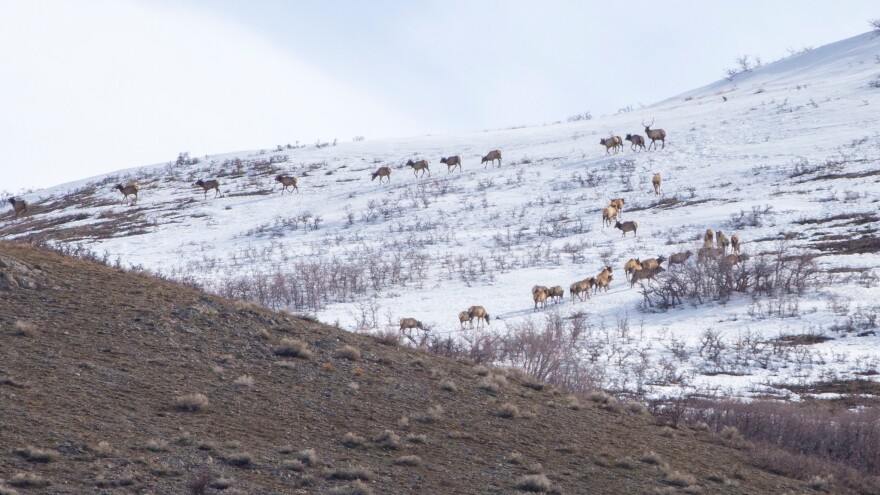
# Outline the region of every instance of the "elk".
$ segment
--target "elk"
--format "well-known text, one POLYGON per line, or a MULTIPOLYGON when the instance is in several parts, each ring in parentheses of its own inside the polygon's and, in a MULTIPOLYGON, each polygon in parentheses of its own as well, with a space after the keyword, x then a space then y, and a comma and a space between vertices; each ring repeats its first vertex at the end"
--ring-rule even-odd
POLYGON ((611 226, 612 220, 616 220, 618 215, 617 209, 612 206, 608 206, 602 210, 603 228, 607 225, 607 226, 611 226))
POLYGON ((650 129, 650 127, 654 122, 653 118, 650 124, 641 123, 645 126, 645 131, 648 137, 652 142, 651 147, 652 145, 656 151, 656 140, 660 140, 662 143, 662 148, 660 149, 665 149, 665 143, 666 131, 662 129, 650 129))
POLYGON ((613 137, 604 138, 600 139, 600 145, 604 145, 606 148, 606 154, 610 154, 610 150, 613 149, 615 150, 615 154, 618 153, 622 143, 622 141, 619 136, 611 136, 613 137))
POLYGON ((476 317, 478 319, 477 326, 481 326, 481 321, 485 319, 486 325, 490 324, 490 316, 482 306, 472 306, 468 308, 469 319, 472 320, 476 317))
POLYGON ((118 190, 123 194, 123 201, 124 203, 129 195, 134 195, 134 203, 136 203, 138 199, 138 192, 139 190, 137 184, 131 184, 124 186, 122 184, 118 184, 114 187, 118 190))
POLYGON ((654 278, 657 274, 665 271, 664 267, 658 266, 652 269, 645 268, 638 270, 634 272, 631 278, 631 288, 633 288, 636 283, 642 280, 649 280, 654 278))
POLYGON ((461 328, 463 329, 464 327, 465 322, 469 323, 472 328, 473 325, 471 319, 471 318, 468 311, 461 311, 463 312, 459 312, 458 316, 460 323, 461 328))
POLYGON ((456 156, 445 157, 441 158, 440 162, 447 165, 448 169, 448 173, 451 173, 457 166, 460 172, 462 171, 461 165, 461 161, 460 156, 456 155, 456 156))
POLYGON ((21 215, 26 214, 28 209, 29 203, 25 200, 17 200, 11 196, 8 200, 12 206, 15 214, 15 218, 17 218, 21 215))
POLYGON ((730 254, 729 255, 723 256, 720 260, 720 264, 724 267, 731 268, 735 265, 739 264, 741 262, 746 260, 746 255, 730 254))
POLYGON ((406 329, 415 329, 426 330, 421 322, 413 318, 403 318, 399 320, 399 331, 401 332, 406 329))
POLYGON ((716 247, 722 250, 723 253, 725 253, 730 244, 730 242, 727 237, 723 232, 719 230, 716 234, 716 247))
POLYGON ((610 202, 609 206, 610 206, 614 207, 617 211, 619 217, 621 213, 622 215, 622 211, 624 207, 625 200, 622 198, 615 198, 610 200, 610 202))
POLYGON ((205 199, 209 190, 214 189, 216 198, 220 193, 219 185, 220 185, 219 181, 215 179, 205 181, 200 179, 194 185, 202 188, 204 192, 205 199))
MULTIPOLYGON (((486 163, 493 164, 496 159, 498 162, 498 167, 502 166, 501 165, 501 159, 502 159, 500 150, 495 150, 491 151, 486 155, 482 159, 481 163, 486 163)), ((484 170, 486 167, 484 165, 484 170)))
POLYGON ((421 176, 422 178, 427 170, 429 176, 430 176, 429 163, 427 160, 420 160, 415 162, 410 159, 405 165, 412 168, 415 176, 420 177, 416 172, 421 171, 421 176))
POLYGON ((596 281, 595 277, 590 277, 590 278, 579 281, 570 285, 571 300, 573 304, 576 296, 582 301, 584 301, 584 294, 588 300, 590 297, 590 290, 596 285, 596 281))
POLYGON ((711 246, 700 248, 697 253, 698 262, 703 263, 710 259, 715 259, 723 255, 722 251, 713 247, 711 246))
POLYGON ((668 264, 671 268, 672 265, 679 264, 683 264, 691 257, 693 253, 689 250, 682 253, 673 254, 670 258, 668 264))
POLYGON ((548 297, 548 288, 543 286, 534 286, 532 292, 534 303, 534 311, 536 311, 539 303, 541 304, 542 308, 546 308, 546 301, 548 297))
POLYGON ((655 173, 652 179, 652 184, 654 189, 655 195, 660 195, 660 191, 662 179, 661 175, 659 172, 655 172, 655 173))
POLYGON ((295 189, 298 195, 297 178, 292 176, 280 175, 275 177, 275 181, 283 184, 282 193, 289 187, 291 187, 290 193, 292 194, 295 189))
POLYGON ((382 179, 387 177, 387 180, 390 184, 390 176, 392 171, 388 166, 384 166, 377 169, 372 175, 371 181, 379 177, 380 183, 382 183, 382 179))
POLYGON ((564 289, 560 286, 556 286, 550 287, 548 295, 554 302, 556 305, 564 299, 564 289))
POLYGON ((659 267, 662 263, 666 261, 665 257, 661 255, 656 258, 651 258, 641 261, 642 270, 643 269, 653 270, 659 267))
POLYGON ((631 141, 631 150, 635 151, 639 151, 645 150, 644 138, 640 135, 636 134, 627 134, 624 140, 631 141))
POLYGON ((740 252, 740 240, 738 235, 734 233, 731 237, 730 241, 732 249, 735 254, 739 254, 740 252))
POLYGON ((607 293, 610 284, 613 278, 612 272, 613 270, 611 266, 606 266, 595 278, 594 292, 598 292, 603 287, 607 293))
POLYGON ((625 237, 627 232, 632 231, 634 234, 634 236, 637 236, 638 223, 634 221, 630 221, 624 222, 617 221, 615 224, 615 228, 617 228, 622 231, 622 236, 625 237))
POLYGON ((632 258, 627 261, 624 267, 625 275, 629 275, 635 271, 643 268, 639 259, 637 258, 632 258))
POLYGON ((713 247, 715 235, 713 230, 710 228, 706 230, 703 239, 703 248, 711 248, 713 247))

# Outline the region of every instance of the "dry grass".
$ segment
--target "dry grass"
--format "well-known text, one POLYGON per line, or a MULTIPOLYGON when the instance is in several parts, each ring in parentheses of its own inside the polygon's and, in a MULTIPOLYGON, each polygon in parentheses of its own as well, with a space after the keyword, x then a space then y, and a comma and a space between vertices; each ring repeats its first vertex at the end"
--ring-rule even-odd
POLYGON ((439 421, 442 417, 444 413, 443 407, 439 405, 435 405, 428 408, 426 412, 421 414, 416 417, 417 420, 424 423, 435 423, 439 421))
POLYGON ((505 457, 506 461, 512 464, 521 464, 524 462, 524 458, 523 454, 517 451, 513 451, 505 457))
POLYGON ((400 465, 414 467, 420 466, 422 462, 421 458, 416 455, 406 455, 399 458, 395 460, 395 464, 400 465))
POLYGON ((197 448, 200 450, 207 451, 211 451, 216 450, 217 446, 216 442, 210 441, 201 441, 197 444, 197 448))
POLYGON ((647 410, 646 406, 642 403, 633 401, 626 404, 625 408, 629 413, 638 415, 639 414, 646 414, 647 410))
POLYGON ((0 495, 20 495, 20 494, 17 490, 0 485, 0 495))
POLYGON ((368 468, 361 466, 345 466, 347 467, 342 467, 331 469, 326 472, 326 478, 333 480, 358 480, 369 481, 375 476, 368 468))
POLYGON ((644 463, 652 465, 657 465, 661 464, 662 458, 656 453, 651 451, 641 456, 639 460, 644 463))
POLYGON ((628 457, 624 457, 616 461, 615 466, 622 469, 630 469, 635 468, 637 464, 632 458, 628 457))
POLYGON ((442 381, 440 385, 443 390, 451 392, 457 392, 458 388, 454 381, 448 379, 443 381, 442 381))
POLYGON ((361 355, 360 351, 356 348, 350 345, 347 345, 337 350, 336 355, 337 357, 351 361, 358 361, 361 359, 361 355))
POLYGON ((496 413, 499 417, 506 418, 515 418, 520 415, 519 408, 515 404, 509 403, 503 403, 498 409, 496 413))
POLYGON ((516 488, 523 491, 542 493, 549 491, 551 487, 551 482, 544 474, 535 474, 533 475, 527 475, 519 478, 516 483, 516 488))
POLYGON ((229 464, 233 466, 240 467, 246 467, 250 466, 253 462, 253 457, 250 453, 246 452, 237 452, 229 455, 225 457, 225 461, 229 464))
POLYGON ((342 444, 347 447, 351 448, 360 447, 365 445, 366 440, 362 437, 351 432, 347 432, 342 439, 342 444))
POLYGON ((162 440, 149 440, 144 446, 145 449, 154 452, 166 452, 170 449, 168 443, 162 440))
POLYGON ((284 338, 273 348, 273 352, 277 355, 285 357, 294 357, 309 360, 313 358, 313 353, 308 348, 306 343, 296 339, 284 338))
POLYGON ((16 473, 8 482, 8 484, 14 487, 21 488, 40 488, 48 486, 52 483, 49 480, 39 475, 32 473, 16 473))
POLYGON ((830 492, 834 481, 834 476, 830 474, 826 476, 815 475, 811 477, 808 481, 808 485, 812 490, 830 492))
POLYGON ((24 336, 33 338, 37 336, 38 334, 37 328, 35 324, 22 320, 16 320, 14 324, 14 335, 19 336, 24 336))
POLYGON ((39 449, 32 446, 27 447, 14 450, 16 454, 31 462, 42 463, 49 463, 58 460, 59 455, 56 451, 45 449, 39 449))
POLYGON ((226 490, 232 486, 233 481, 226 478, 217 478, 210 482, 209 485, 212 488, 219 490, 226 490))
POLYGON ((204 410, 209 404, 208 397, 200 393, 196 393, 194 394, 189 394, 176 397, 173 402, 176 409, 187 412, 198 412, 204 410))
POLYGON ((401 337, 398 330, 381 330, 371 335, 378 343, 389 346, 393 346, 395 347, 399 345, 401 341, 401 337))
POLYGON ((377 445, 377 446, 388 449, 399 449, 401 445, 401 440, 399 436, 391 430, 385 430, 376 436, 373 440, 377 445))
POLYGON ((99 441, 92 449, 96 456, 101 457, 108 457, 113 454, 113 449, 110 443, 106 441, 99 441))
POLYGON ((584 407, 581 402, 577 396, 573 395, 569 395, 567 398, 567 407, 573 410, 580 410, 584 407))
POLYGON ((498 394, 507 384, 507 379, 503 375, 495 374, 489 374, 481 379, 479 383, 480 388, 492 394, 498 394))
POLYGON ((599 390, 595 390, 597 391, 592 391, 589 395, 589 399, 594 402, 599 403, 607 403, 611 396, 603 391, 599 390))
POLYGON ((293 471, 300 472, 305 469, 305 464, 301 461, 297 459, 293 459, 289 460, 282 461, 282 468, 293 471))
POLYGON ((427 436, 424 434, 411 434, 406 435, 406 440, 411 443, 422 444, 427 444, 427 436))
POLYGON ((332 495, 372 495, 373 493, 369 486, 359 480, 345 486, 334 487, 329 493, 332 495))
POLYGON ((675 470, 667 469, 664 473, 664 482, 670 485, 683 488, 698 484, 697 481, 693 475, 675 470))
POLYGON ((233 384, 239 387, 244 388, 253 388, 254 384, 254 380, 252 376, 246 374, 240 376, 234 380, 233 384))
POLYGON ((485 376, 489 375, 490 371, 486 366, 480 365, 476 365, 473 369, 475 373, 479 376, 485 376))
POLYGON ((297 453, 296 458, 300 461, 309 466, 313 466, 317 464, 318 460, 318 457, 314 449, 306 449, 297 453))

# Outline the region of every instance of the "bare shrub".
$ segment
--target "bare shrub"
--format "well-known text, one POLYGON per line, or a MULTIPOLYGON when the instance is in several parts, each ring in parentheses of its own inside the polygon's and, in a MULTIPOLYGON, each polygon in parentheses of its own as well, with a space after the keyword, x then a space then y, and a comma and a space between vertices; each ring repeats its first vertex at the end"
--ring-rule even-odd
POLYGON ((352 448, 359 447, 365 445, 365 439, 362 437, 351 432, 347 432, 342 439, 342 444, 347 447, 352 448))
POLYGON ((204 394, 198 393, 190 394, 179 396, 174 399, 174 406, 179 410, 187 412, 198 412, 203 410, 208 406, 209 402, 208 398, 204 394))
POLYGON ((442 381, 440 385, 443 390, 451 392, 455 392, 458 390, 457 386, 454 381, 448 379, 443 381, 442 381))
POLYGON ((217 478, 210 482, 210 487, 219 490, 225 490, 231 487, 233 483, 230 479, 224 478, 217 478))
POLYGON ((395 464, 406 466, 415 467, 421 465, 422 461, 420 457, 416 455, 406 455, 408 456, 403 456, 396 459, 395 464))
POLYGON ((636 466, 636 462, 632 458, 628 457, 624 457, 616 461, 615 466, 622 469, 632 469, 636 466))
POLYGON ((664 482, 670 485, 683 488, 698 484, 697 481, 693 475, 679 471, 670 469, 664 471, 664 482))
POLYGON ((515 451, 507 455, 506 458, 507 462, 514 464, 522 464, 524 461, 524 457, 522 453, 515 451))
POLYGON ((424 434, 407 434, 406 440, 411 443, 423 444, 427 443, 427 436, 424 434))
POLYGON ((159 440, 151 439, 145 445, 146 450, 153 452, 166 452, 169 450, 169 446, 167 442, 163 440, 159 440))
POLYGON ((401 336, 399 330, 380 330, 370 335, 381 344, 389 346, 396 346, 400 345, 401 341, 401 336))
POLYGON ((20 495, 20 492, 12 488, 9 488, 3 485, 0 485, 0 495, 20 495))
POLYGON ((352 361, 357 361, 361 359, 361 355, 360 351, 356 348, 350 345, 347 345, 337 350, 336 356, 341 358, 352 361))
POLYGON ((113 454, 113 449, 109 442, 105 441, 99 441, 92 449, 95 453, 96 456, 101 457, 108 457, 113 454))
POLYGON ((284 338, 279 344, 274 347, 273 352, 277 355, 288 357, 294 357, 302 359, 311 359, 313 356, 306 343, 299 340, 284 338))
POLYGON ((505 403, 498 407, 497 414, 498 416, 504 418, 514 418, 518 417, 520 413, 518 408, 515 404, 509 403, 505 403))
POLYGON ((318 461, 318 457, 314 449, 306 449, 297 453, 296 458, 301 461, 307 465, 312 466, 316 465, 318 461))
POLYGON ((647 407, 642 403, 637 401, 627 402, 625 409, 632 414, 643 414, 647 412, 647 407))
POLYGON ((516 482, 516 488, 523 491, 541 493, 548 492, 551 488, 551 482, 544 474, 534 474, 532 475, 528 475, 518 478, 516 482))
POLYGON ((190 475, 186 482, 186 486, 187 490, 190 495, 204 495, 214 479, 214 475, 207 469, 200 469, 190 475))
POLYGON ((815 475, 810 478, 808 482, 808 486, 813 489, 819 491, 830 491, 834 479, 833 475, 829 475, 823 476, 819 475, 815 475))
POLYGON ((299 472, 303 471, 305 468, 305 464, 301 461, 297 459, 291 459, 283 461, 282 466, 285 469, 294 471, 299 472))
POLYGON ((662 459, 659 455, 652 451, 651 451, 641 456, 639 460, 643 463, 653 465, 658 465, 662 463, 662 459))
POLYGON ((424 423, 435 423, 439 421, 442 417, 444 413, 442 406, 438 405, 430 406, 427 411, 416 416, 417 420, 424 423))

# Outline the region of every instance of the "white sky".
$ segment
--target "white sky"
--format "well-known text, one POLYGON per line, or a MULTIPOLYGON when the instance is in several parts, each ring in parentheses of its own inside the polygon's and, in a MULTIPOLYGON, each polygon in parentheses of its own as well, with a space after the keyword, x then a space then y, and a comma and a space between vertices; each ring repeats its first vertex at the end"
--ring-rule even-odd
POLYGON ((649 104, 718 80, 739 54, 760 55, 766 64, 786 54, 789 47, 818 46, 869 31, 877 0, 824 1, 802 0, 707 2, 673 0, 617 3, 585 1, 432 1, 142 0, 0 0, 0 152, 2 156, 0 190, 45 187, 110 171, 172 160, 182 150, 197 155, 273 147, 287 142, 398 136, 465 131, 553 122, 587 110, 597 116, 630 105, 649 104))

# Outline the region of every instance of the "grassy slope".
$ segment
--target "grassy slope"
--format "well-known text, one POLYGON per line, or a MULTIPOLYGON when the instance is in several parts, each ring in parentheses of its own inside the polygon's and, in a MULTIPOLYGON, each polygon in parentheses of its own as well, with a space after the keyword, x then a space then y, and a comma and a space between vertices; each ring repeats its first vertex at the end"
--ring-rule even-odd
POLYGON ((17 488, 22 493, 98 493, 97 482, 106 493, 186 493, 185 484, 202 465, 232 481, 232 487, 250 493, 326 493, 349 482, 328 480, 325 470, 350 464, 366 466, 375 474, 368 484, 374 493, 514 493, 516 480, 536 461, 560 493, 650 493, 655 487, 665 487, 663 468, 637 461, 644 452, 655 451, 673 469, 692 474, 705 493, 778 493, 806 491, 804 483, 775 476, 748 466, 745 453, 702 431, 665 431, 648 417, 586 403, 581 410, 570 409, 565 394, 526 387, 514 375, 496 396, 481 389, 475 367, 408 349, 383 345, 370 338, 201 294, 197 291, 20 245, 0 243, 0 274, 22 273, 11 260, 42 270, 33 279, 56 288, 0 290, 0 479, 8 480, 20 472, 35 472, 53 482, 48 488, 17 488), (291 359, 293 368, 281 367, 271 348, 285 336, 305 340, 315 354, 311 360, 291 359), (285 450, 316 449, 320 462, 300 473, 281 468, 285 450), (204 393, 211 402, 203 412, 188 413, 174 410, 173 398, 188 393, 204 393), (14 451, 28 446, 56 450, 59 459, 48 463, 29 462, 14 451), (369 440, 387 428, 404 437, 400 450, 378 447, 369 440), (494 413, 506 401, 535 416, 504 419, 494 413), (225 459, 237 452, 250 452, 254 463, 248 468, 230 466, 225 459), (367 438, 367 447, 347 448, 340 441, 348 430, 367 438), (416 419, 432 405, 441 405, 445 411, 437 422, 425 423, 416 419), (398 456, 418 454, 424 463, 417 468, 395 465, 398 456), (337 354, 345 344, 359 348, 361 361, 345 360, 337 354), (110 443, 114 452, 103 458, 93 449, 102 440, 110 443), (252 388, 236 386, 233 381, 245 373, 255 380, 252 388), (406 442, 409 433, 427 435, 426 444, 406 442), (147 449, 150 440, 169 443, 163 452, 147 449), (628 456, 636 460, 630 468, 615 466, 618 460, 628 456), (520 464, 506 460, 514 450, 524 454, 520 464), (458 391, 444 391, 442 381, 455 381, 458 391), (199 450, 201 442, 215 442, 214 450, 199 450), (726 477, 731 483, 709 481, 710 476, 726 477), (402 415, 410 418, 408 428, 398 425, 402 415), (303 488, 303 477, 314 484, 303 488))

